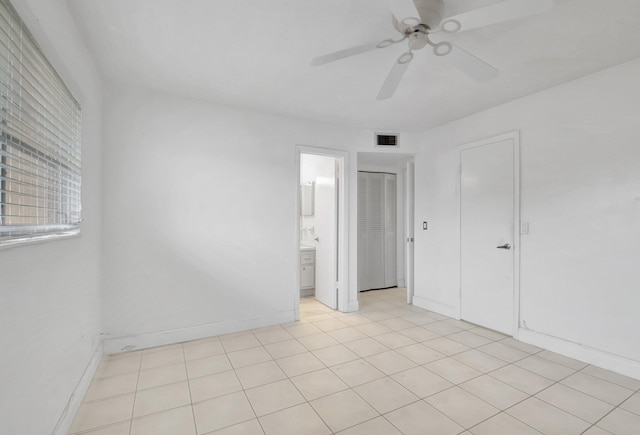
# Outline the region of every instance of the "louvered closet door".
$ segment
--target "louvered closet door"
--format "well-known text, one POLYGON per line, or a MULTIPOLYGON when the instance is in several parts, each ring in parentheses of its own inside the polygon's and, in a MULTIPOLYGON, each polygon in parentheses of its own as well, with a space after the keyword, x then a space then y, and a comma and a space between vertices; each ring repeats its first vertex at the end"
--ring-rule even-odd
POLYGON ((366 207, 369 188, 368 177, 366 173, 358 172, 358 183, 357 187, 358 193, 358 272, 358 291, 367 290, 369 283, 367 271, 368 267, 368 248, 367 225, 367 220, 366 207))
POLYGON ((378 173, 359 172, 358 179, 358 290, 365 290, 388 287, 396 285, 396 220, 395 175, 378 173))

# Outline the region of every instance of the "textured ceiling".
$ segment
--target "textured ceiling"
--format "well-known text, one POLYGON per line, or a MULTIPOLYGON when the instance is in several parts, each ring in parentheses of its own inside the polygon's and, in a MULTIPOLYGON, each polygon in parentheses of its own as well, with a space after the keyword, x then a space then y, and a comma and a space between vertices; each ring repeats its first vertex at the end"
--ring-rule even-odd
MULTIPOLYGON (((144 85, 164 92, 237 106, 362 128, 390 131, 419 131, 612 66, 640 57, 640 0, 556 0, 554 9, 549 13, 449 36, 450 40, 499 69, 500 76, 487 84, 474 82, 425 50, 419 51, 395 94, 390 100, 376 101, 376 95, 396 57, 407 48, 402 44, 318 67, 308 66, 310 58, 344 48, 397 36, 384 0, 67 0, 104 77, 108 82, 144 85)), ((448 16, 497 1, 493 0, 445 0, 448 16)))

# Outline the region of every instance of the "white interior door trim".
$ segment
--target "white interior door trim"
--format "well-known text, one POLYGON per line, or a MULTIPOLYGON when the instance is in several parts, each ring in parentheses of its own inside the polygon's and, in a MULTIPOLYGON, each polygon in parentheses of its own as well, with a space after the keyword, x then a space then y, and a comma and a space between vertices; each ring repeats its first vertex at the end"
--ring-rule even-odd
POLYGON ((405 182, 406 186, 405 191, 405 244, 405 283, 407 291, 407 304, 413 304, 414 288, 414 221, 415 207, 414 198, 415 194, 414 175, 415 164, 412 160, 405 165, 405 182))
POLYGON ((338 163, 338 220, 339 224, 338 233, 338 279, 337 283, 338 293, 338 310, 344 312, 348 311, 349 285, 349 252, 348 248, 349 238, 349 159, 349 153, 345 151, 300 145, 296 145, 295 154, 295 181, 293 185, 295 192, 295 243, 294 250, 296 262, 295 277, 293 292, 293 300, 296 321, 300 318, 299 308, 300 302, 300 231, 299 227, 301 208, 300 183, 301 169, 300 164, 301 154, 308 154, 334 157, 338 163))
MULTIPOLYGON (((520 213, 520 130, 510 132, 466 144, 459 147, 460 169, 460 173, 462 170, 462 151, 507 140, 512 140, 513 144, 514 193, 513 204, 513 239, 514 243, 513 262, 513 311, 513 337, 517 339, 520 322, 520 213)), ((460 288, 458 310, 458 318, 462 318, 462 288, 460 288)), ((459 205, 460 223, 459 234, 461 234, 462 228, 462 205, 460 201, 459 205)), ((460 275, 462 278, 462 241, 460 237, 460 275)), ((462 201, 462 194, 458 200, 462 201)))

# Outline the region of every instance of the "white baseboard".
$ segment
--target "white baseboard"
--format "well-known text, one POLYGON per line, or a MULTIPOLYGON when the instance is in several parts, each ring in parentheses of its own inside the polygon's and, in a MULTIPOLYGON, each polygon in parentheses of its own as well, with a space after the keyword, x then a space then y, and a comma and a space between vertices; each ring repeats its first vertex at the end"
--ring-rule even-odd
POLYGON ((627 376, 640 380, 640 362, 635 361, 583 345, 572 342, 526 329, 520 328, 518 332, 518 339, 522 341, 557 353, 572 358, 627 376))
POLYGON ((142 349, 177 343, 230 333, 295 321, 295 310, 288 310, 261 317, 246 319, 227 321, 191 327, 131 336, 108 338, 103 341, 103 348, 104 354, 113 354, 142 349))
POLYGON ((300 297, 307 297, 314 296, 315 294, 315 288, 312 288, 308 289, 301 289, 300 292, 300 297))
POLYGON ((458 308, 453 306, 422 297, 414 294, 413 299, 413 305, 431 311, 456 319, 460 319, 459 318, 458 308))
POLYGON ((82 403, 82 401, 88 389, 97 369, 103 355, 102 344, 98 344, 85 370, 73 391, 64 410, 52 432, 52 435, 66 435, 69 431, 76 415, 82 403))
POLYGON ((404 288, 406 287, 405 280, 403 279, 399 279, 397 283, 397 287, 400 288, 404 288))

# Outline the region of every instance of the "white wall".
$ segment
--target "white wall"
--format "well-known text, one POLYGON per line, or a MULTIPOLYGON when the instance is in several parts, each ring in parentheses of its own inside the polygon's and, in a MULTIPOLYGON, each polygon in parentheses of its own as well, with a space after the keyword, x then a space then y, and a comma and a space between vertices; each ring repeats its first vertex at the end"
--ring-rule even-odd
MULTIPOLYGON (((355 151, 373 148, 373 133, 220 106, 210 103, 124 88, 109 89, 106 106, 106 149, 103 171, 106 175, 104 191, 104 290, 102 299, 108 352, 117 351, 128 345, 144 346, 294 319, 295 272, 298 266, 296 235, 299 225, 296 209, 299 181, 296 171, 296 144, 353 151, 353 163, 349 168, 351 202, 350 213, 350 289, 356 288, 355 151)), ((348 299, 355 302, 356 294, 353 289, 348 299)))
MULTIPOLYGON (((82 212, 84 220, 80 237, 0 250, 0 402, 0 434, 40 435, 52 433, 84 372, 88 369, 88 380, 92 375, 92 357, 99 351, 100 333, 99 286, 100 226, 101 84, 63 1, 11 0, 47 55, 81 104, 83 120, 82 161, 82 212)), ((84 391, 80 387, 68 411, 71 419, 84 391)), ((66 433, 64 425, 71 420, 63 420, 60 431, 66 433)))
POLYGON ((529 96, 425 132, 422 152, 416 159, 416 294, 421 305, 449 314, 459 312, 459 145, 515 130, 521 131, 521 217, 530 223, 530 234, 521 237, 521 326, 525 328, 520 337, 640 378, 640 330, 637 326, 640 296, 640 131, 637 126, 640 115, 640 61, 635 61, 529 96), (421 230, 422 220, 430 221, 429 231, 421 230))

